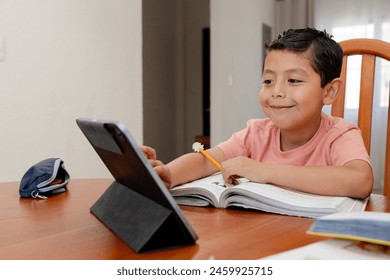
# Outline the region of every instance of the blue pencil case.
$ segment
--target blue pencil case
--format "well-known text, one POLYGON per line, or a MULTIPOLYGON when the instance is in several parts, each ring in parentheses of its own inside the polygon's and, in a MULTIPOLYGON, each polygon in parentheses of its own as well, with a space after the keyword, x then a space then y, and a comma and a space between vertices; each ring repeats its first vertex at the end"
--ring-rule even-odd
POLYGON ((44 199, 51 195, 64 192, 69 181, 70 181, 70 177, 67 171, 65 170, 63 161, 59 158, 48 158, 37 163, 30 167, 27 171, 22 178, 19 189, 19 193, 21 197, 28 198, 42 198, 44 199))

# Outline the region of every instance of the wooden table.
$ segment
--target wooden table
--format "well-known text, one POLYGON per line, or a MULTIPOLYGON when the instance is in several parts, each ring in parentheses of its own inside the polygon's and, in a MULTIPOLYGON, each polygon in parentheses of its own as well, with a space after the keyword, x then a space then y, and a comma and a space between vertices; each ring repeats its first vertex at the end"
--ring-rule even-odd
MULTIPOLYGON (((113 179, 73 179, 68 186, 68 191, 45 200, 20 198, 18 192, 19 183, 0 183, 0 259, 42 259, 79 260, 88 259, 92 260, 103 259, 176 259, 257 259, 325 239, 325 238, 309 235, 305 233, 312 223, 313 219, 279 215, 246 210, 187 207, 181 207, 184 214, 199 236, 199 240, 193 245, 178 248, 138 254, 134 253, 126 244, 100 222, 90 213, 89 209, 111 183, 113 179)), ((368 211, 390 212, 390 198, 378 195, 372 195, 367 206, 368 211)))

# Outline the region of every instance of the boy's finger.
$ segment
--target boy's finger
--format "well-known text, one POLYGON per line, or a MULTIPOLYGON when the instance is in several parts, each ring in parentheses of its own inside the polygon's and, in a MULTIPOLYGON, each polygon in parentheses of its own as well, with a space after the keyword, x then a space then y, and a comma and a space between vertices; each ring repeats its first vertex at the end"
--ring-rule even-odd
POLYGON ((142 151, 148 159, 152 159, 155 160, 156 158, 156 152, 153 148, 146 146, 141 146, 141 149, 142 151))

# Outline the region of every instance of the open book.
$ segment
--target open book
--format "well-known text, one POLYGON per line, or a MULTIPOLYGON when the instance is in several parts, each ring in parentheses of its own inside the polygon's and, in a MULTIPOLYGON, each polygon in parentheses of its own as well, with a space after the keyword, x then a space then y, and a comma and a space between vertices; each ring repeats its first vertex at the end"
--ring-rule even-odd
POLYGON ((218 173, 208 177, 175 187, 170 190, 179 205, 200 206, 213 206, 219 208, 238 207, 294 216, 298 216, 316 218, 328 214, 343 212, 359 212, 364 210, 367 200, 354 199, 347 197, 324 196, 289 190, 268 184, 260 184, 241 179, 241 183, 236 186, 225 184, 220 173, 218 173))

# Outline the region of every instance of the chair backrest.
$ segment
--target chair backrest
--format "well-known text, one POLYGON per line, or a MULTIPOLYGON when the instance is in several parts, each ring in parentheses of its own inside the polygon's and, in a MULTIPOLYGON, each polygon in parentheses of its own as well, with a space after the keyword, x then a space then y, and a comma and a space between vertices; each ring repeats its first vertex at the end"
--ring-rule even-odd
MULTIPOLYGON (((341 94, 332 105, 331 114, 338 117, 344 117, 344 110, 347 61, 348 56, 355 55, 362 55, 360 90, 358 117, 358 126, 361 130, 365 146, 370 155, 372 119, 374 90, 375 66, 376 59, 377 57, 388 60, 390 61, 390 43, 374 39, 351 39, 340 42, 344 54, 342 70, 340 78, 344 81, 344 86, 341 94)), ((388 121, 387 128, 387 130, 384 179, 384 195, 390 196, 390 121, 388 121)), ((390 109, 388 115, 388 120, 390 119, 390 109)))

